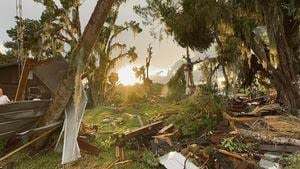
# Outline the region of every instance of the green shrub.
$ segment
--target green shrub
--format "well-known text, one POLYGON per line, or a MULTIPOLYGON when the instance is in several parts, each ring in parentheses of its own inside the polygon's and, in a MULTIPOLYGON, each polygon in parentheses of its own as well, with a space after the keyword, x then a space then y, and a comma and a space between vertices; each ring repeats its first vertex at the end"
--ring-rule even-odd
POLYGON ((141 95, 137 93, 130 93, 127 97, 126 103, 129 104, 133 104, 140 103, 145 100, 145 95, 141 95))
POLYGON ((235 137, 230 137, 232 138, 227 138, 222 141, 221 143, 221 147, 231 152, 236 152, 238 153, 247 152, 250 146, 251 145, 247 144, 240 143, 238 139, 235 139, 235 137))
POLYGON ((144 162, 147 164, 152 167, 158 167, 159 165, 159 161, 156 155, 152 152, 148 150, 144 151, 142 155, 143 159, 143 163, 144 162))
POLYGON ((288 166, 284 168, 287 169, 300 169, 300 152, 299 152, 297 153, 296 153, 290 156, 288 160, 289 162, 288 166))
POLYGON ((187 100, 185 110, 176 115, 171 117, 169 120, 176 125, 179 129, 181 129, 184 135, 195 136, 199 135, 201 130, 212 130, 222 118, 222 113, 224 102, 222 96, 217 95, 213 92, 202 86, 195 93, 191 98, 187 100))
POLYGON ((167 85, 168 85, 168 97, 170 100, 174 100, 179 101, 184 98, 185 98, 185 94, 186 84, 184 73, 184 65, 182 65, 176 72, 174 76, 170 79, 167 85))

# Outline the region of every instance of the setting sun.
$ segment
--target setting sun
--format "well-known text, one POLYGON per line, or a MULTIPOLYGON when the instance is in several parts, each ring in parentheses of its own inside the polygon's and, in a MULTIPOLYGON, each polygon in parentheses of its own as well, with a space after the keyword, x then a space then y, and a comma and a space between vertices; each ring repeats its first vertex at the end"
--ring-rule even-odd
POLYGON ((135 77, 135 75, 134 71, 133 71, 131 66, 127 65, 129 66, 122 67, 122 68, 118 70, 119 79, 120 83, 127 86, 129 85, 133 85, 137 83, 141 83, 141 81, 135 77))

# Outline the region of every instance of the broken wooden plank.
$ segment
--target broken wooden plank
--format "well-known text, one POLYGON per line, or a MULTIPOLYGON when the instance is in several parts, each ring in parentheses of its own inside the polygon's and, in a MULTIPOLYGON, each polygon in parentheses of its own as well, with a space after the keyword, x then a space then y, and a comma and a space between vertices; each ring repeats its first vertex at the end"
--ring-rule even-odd
POLYGON ((174 124, 168 124, 170 125, 166 126, 159 131, 159 134, 163 134, 172 130, 173 128, 174 130, 174 124))
POLYGON ((89 154, 99 155, 100 151, 100 149, 94 145, 91 144, 80 138, 77 139, 79 147, 79 148, 85 152, 89 154))
POLYGON ((133 163, 133 160, 126 160, 124 161, 116 162, 115 165, 127 165, 133 163))
POLYGON ((244 100, 242 103, 248 103, 257 102, 261 102, 268 98, 267 96, 262 96, 258 97, 251 99, 244 100))
POLYGON ((112 162, 107 166, 102 169, 111 169, 115 164, 116 163, 120 160, 118 158, 117 160, 112 162))
POLYGON ((295 152, 300 151, 300 146, 296 146, 284 145, 276 145, 264 144, 260 144, 259 147, 259 149, 265 151, 280 152, 294 153, 295 152))
POLYGON ((241 123, 254 122, 259 118, 255 117, 234 117, 230 116, 227 112, 223 112, 223 117, 229 121, 239 122, 241 123))
POLYGON ((115 151, 116 157, 119 161, 124 161, 125 159, 124 147, 118 146, 116 146, 115 149, 116 153, 115 151))
POLYGON ((123 136, 122 134, 122 139, 128 139, 132 138, 136 136, 142 135, 146 135, 153 132, 157 132, 158 130, 162 128, 163 124, 163 122, 161 121, 157 121, 159 122, 152 123, 148 125, 138 128, 130 132, 126 133, 123 136))
POLYGON ((225 150, 219 149, 218 152, 219 152, 226 155, 239 159, 243 161, 247 160, 246 159, 240 155, 235 153, 230 152, 225 150))

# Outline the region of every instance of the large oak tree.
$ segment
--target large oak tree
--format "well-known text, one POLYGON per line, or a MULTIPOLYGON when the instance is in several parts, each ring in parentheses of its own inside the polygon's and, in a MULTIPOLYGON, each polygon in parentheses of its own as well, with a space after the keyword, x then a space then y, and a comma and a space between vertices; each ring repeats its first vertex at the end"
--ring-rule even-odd
MULTIPOLYGON (((38 126, 45 126, 57 121, 61 117, 64 110, 73 93, 75 98, 81 96, 75 93, 80 93, 81 81, 81 76, 85 69, 87 61, 91 54, 93 50, 99 36, 104 23, 109 12, 115 0, 99 0, 85 29, 76 46, 73 50, 71 54, 71 60, 70 64, 69 69, 64 80, 60 84, 54 95, 53 99, 45 115, 41 119, 38 126)), ((45 141, 44 139, 37 144, 36 148, 39 148, 44 145, 45 141)))

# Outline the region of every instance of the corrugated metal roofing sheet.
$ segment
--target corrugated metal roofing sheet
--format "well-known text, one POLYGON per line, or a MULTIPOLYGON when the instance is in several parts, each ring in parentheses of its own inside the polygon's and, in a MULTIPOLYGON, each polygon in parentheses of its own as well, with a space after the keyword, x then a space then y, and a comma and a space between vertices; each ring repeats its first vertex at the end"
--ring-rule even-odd
POLYGON ((25 101, 10 103, 8 104, 0 105, 0 137, 9 135, 14 134, 17 132, 21 132, 34 128, 39 117, 43 115, 46 111, 49 105, 50 100, 42 100, 40 101, 25 101))
POLYGON ((194 164, 192 163, 188 160, 186 161, 186 158, 181 154, 177 152, 171 152, 159 158, 161 164, 167 168, 168 169, 184 169, 185 161, 187 162, 186 163, 185 169, 198 169, 198 167, 194 164))

